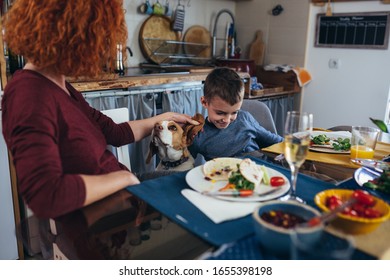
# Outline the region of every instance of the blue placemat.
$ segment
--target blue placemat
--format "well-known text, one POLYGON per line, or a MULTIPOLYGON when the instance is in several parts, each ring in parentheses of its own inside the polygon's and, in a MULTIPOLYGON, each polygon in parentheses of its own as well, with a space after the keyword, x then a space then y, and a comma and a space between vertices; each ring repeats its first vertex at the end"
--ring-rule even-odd
MULTIPOLYGON (((185 188, 190 188, 185 181, 186 172, 176 174, 142 182, 141 184, 129 187, 126 189, 143 200, 160 212, 175 222, 196 235, 215 246, 221 246, 222 244, 231 243, 254 234, 251 215, 242 218, 217 224, 213 222, 181 194, 181 190, 185 188)), ((301 174, 298 175, 297 195, 306 200, 309 205, 315 206, 313 199, 315 194, 325 189, 334 188, 335 185, 301 174)), ((291 173, 286 168, 265 162, 255 158, 251 158, 259 164, 263 164, 276 170, 289 177, 291 173)))
MULTIPOLYGON (((223 245, 220 249, 204 257, 209 260, 265 260, 263 259, 270 260, 287 259, 289 258, 281 258, 262 248, 259 244, 254 236, 250 236, 234 243, 228 244, 223 245)), ((351 257, 352 260, 372 260, 377 259, 371 255, 355 249, 351 257)), ((334 236, 329 233, 325 233, 326 237, 333 242, 333 240, 337 242, 338 237, 334 236)))

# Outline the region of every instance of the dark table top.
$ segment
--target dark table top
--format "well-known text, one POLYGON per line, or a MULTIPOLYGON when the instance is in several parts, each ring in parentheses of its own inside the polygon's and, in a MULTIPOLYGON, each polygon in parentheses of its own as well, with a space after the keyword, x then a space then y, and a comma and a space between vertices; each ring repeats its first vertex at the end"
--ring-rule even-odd
MULTIPOLYGON (((264 252, 257 246, 252 229, 232 234, 237 234, 237 240, 229 240, 229 236, 224 239, 223 234, 236 227, 243 228, 249 228, 251 220, 250 216, 217 225, 213 223, 188 201, 183 197, 174 199, 170 196, 184 188, 190 188, 185 182, 185 172, 142 182, 129 192, 129 189, 120 191, 108 197, 89 206, 64 216, 55 220, 59 235, 55 236, 49 233, 47 221, 41 221, 41 232, 44 232, 44 240, 49 244, 54 241, 69 259, 195 259, 201 257, 213 259, 275 259, 269 252, 264 252), (190 226, 182 221, 189 217, 194 218, 197 223, 190 226), (213 252, 222 246, 231 248, 215 256, 213 252), (146 189, 155 194, 148 197, 146 189), (166 195, 157 196, 165 191, 161 186, 166 189, 166 195), (221 239, 215 238, 220 233, 221 239)), ((308 173, 311 177, 300 174, 302 183, 320 185, 324 188, 332 188, 339 180, 331 178, 331 174, 322 174, 317 172, 313 166, 307 166, 302 169, 303 173, 308 173)), ((279 162, 275 165, 271 158, 263 157, 260 162, 279 169, 287 175, 289 171, 279 162)), ((305 193, 301 189, 301 194, 306 197, 308 204, 314 205, 313 198, 318 189, 314 189, 305 193)), ((353 259, 371 259, 376 257, 362 251, 358 251, 354 254, 353 259)), ((354 188, 358 186, 352 179, 337 186, 345 188, 354 188)))

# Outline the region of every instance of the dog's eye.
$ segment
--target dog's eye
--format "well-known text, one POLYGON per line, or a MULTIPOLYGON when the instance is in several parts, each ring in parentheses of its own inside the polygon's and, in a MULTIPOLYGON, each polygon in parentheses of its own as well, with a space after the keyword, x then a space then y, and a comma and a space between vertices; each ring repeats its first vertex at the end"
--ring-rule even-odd
POLYGON ((167 128, 171 131, 177 131, 177 127, 173 125, 172 125, 167 128))

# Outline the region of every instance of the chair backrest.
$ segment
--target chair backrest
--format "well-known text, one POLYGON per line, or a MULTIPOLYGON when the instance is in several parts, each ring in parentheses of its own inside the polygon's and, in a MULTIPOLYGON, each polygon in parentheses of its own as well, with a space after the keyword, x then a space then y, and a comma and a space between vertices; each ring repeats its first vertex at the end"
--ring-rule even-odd
POLYGON ((335 131, 347 131, 351 132, 352 130, 352 126, 346 125, 338 125, 340 126, 336 126, 328 128, 328 130, 335 131))
MULTIPOLYGON (((129 121, 129 113, 128 108, 119 108, 115 109, 112 109, 100 111, 104 114, 109 117, 116 123, 122 123, 128 121, 129 121)), ((123 145, 125 146, 118 147, 114 147, 115 151, 116 150, 118 161, 123 164, 131 171, 131 167, 129 153, 128 145, 123 145)))
POLYGON ((267 105, 262 102, 258 100, 254 100, 244 99, 241 109, 247 111, 252 114, 252 115, 259 123, 262 126, 266 129, 273 133, 277 134, 277 130, 270 110, 267 105))

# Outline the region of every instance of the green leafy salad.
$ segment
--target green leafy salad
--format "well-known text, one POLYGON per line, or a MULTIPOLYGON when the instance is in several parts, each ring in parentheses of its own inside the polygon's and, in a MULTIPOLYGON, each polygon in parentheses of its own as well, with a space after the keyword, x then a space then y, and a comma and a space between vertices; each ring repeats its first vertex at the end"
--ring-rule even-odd
POLYGON ((324 134, 321 134, 316 136, 311 139, 311 144, 314 145, 319 145, 324 146, 326 145, 332 147, 334 150, 339 151, 346 151, 350 150, 351 146, 350 139, 348 138, 342 138, 340 137, 336 139, 332 139, 324 134))
POLYGON ((363 186, 374 190, 378 190, 382 192, 390 194, 390 170, 384 170, 379 177, 369 181, 363 184, 363 186))

